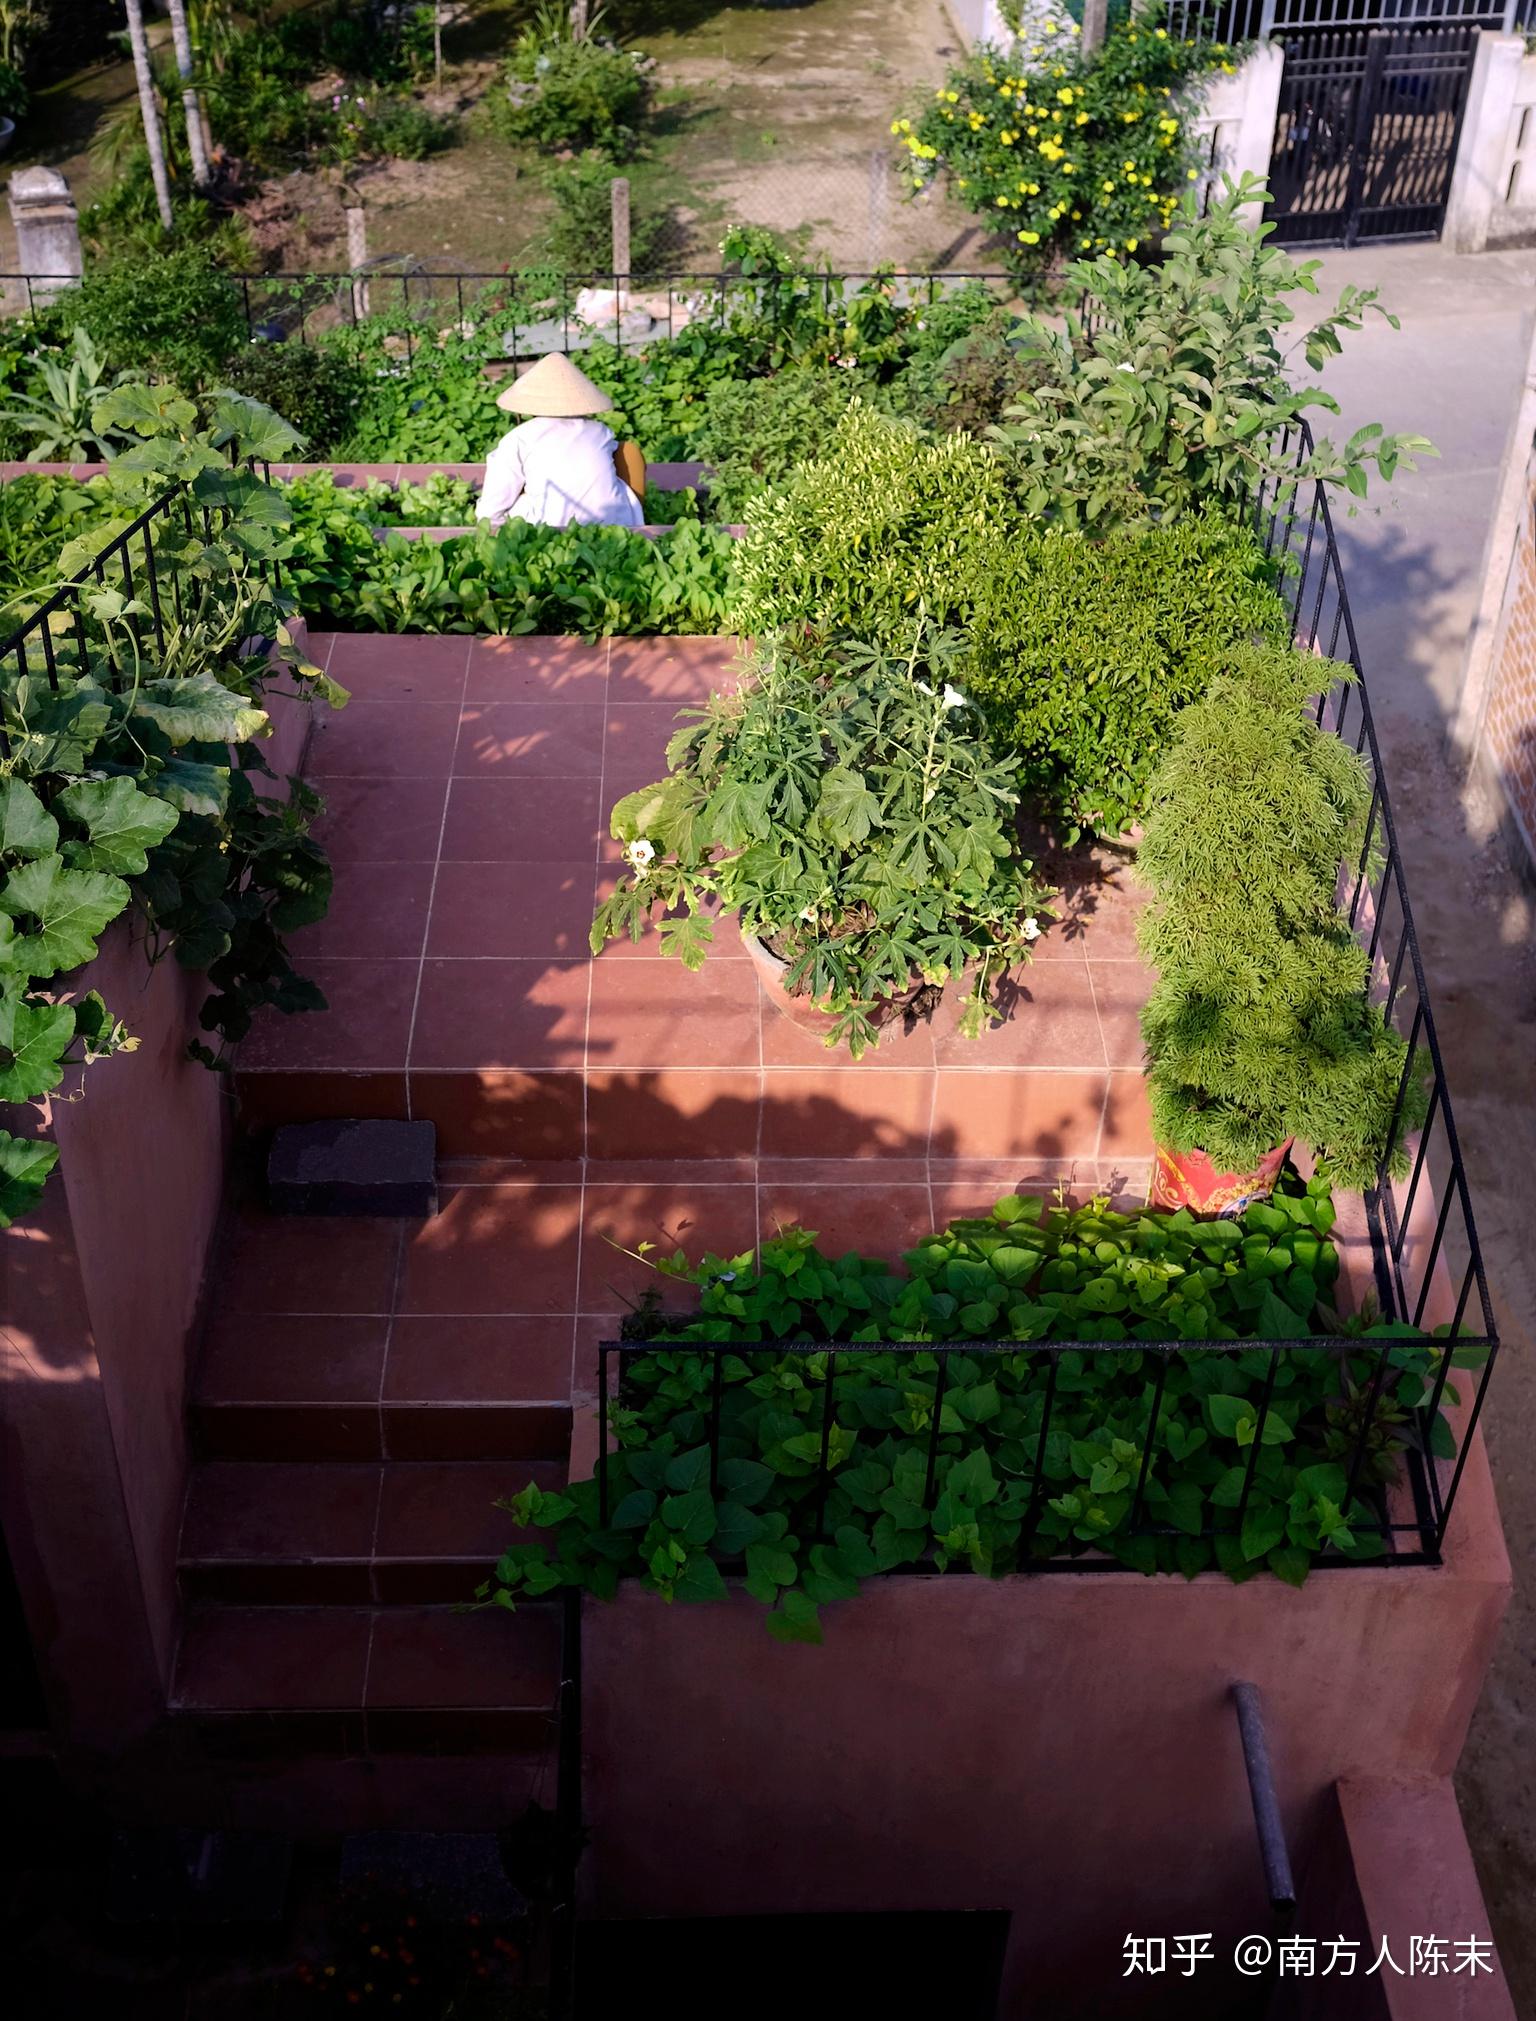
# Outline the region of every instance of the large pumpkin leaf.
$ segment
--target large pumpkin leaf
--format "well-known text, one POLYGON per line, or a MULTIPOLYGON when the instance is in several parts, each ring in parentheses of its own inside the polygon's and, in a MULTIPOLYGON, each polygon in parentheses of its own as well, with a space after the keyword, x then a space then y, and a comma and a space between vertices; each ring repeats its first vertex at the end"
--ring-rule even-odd
POLYGON ((265 711, 251 706, 208 674, 189 679, 162 679, 147 684, 134 707, 134 714, 148 719, 164 732, 174 746, 195 742, 239 743, 263 733, 269 723, 265 711))
POLYGON ((0 996, 0 1101, 15 1102, 29 1101, 57 1086, 63 1075, 62 1057, 75 1034, 75 1013, 72 1006, 31 1004, 17 994, 0 996))
POLYGON ((17 1138, 5 1131, 0 1131, 0 1229, 6 1228, 33 1206, 58 1158, 58 1147, 52 1143, 17 1138))
POLYGON ((142 874, 147 868, 146 850, 163 840, 177 823, 177 809, 140 791, 132 781, 120 776, 109 779, 81 781, 59 795, 57 803, 65 813, 88 830, 88 842, 66 842, 65 854, 75 868, 103 870, 125 875, 142 874))
POLYGON ((154 791, 174 808, 192 815, 218 816, 224 812, 229 800, 229 768, 182 758, 174 758, 166 761, 153 778, 154 791))
POLYGON ((129 904, 129 887, 120 879, 100 872, 68 869, 57 854, 26 863, 14 872, 0 895, 0 909, 14 918, 30 917, 37 923, 33 937, 33 974, 41 978, 78 967, 96 955, 96 935, 129 904))
POLYGON ((34 859, 53 853, 58 847, 58 826, 38 796, 23 780, 12 778, 0 782, 0 854, 34 859))

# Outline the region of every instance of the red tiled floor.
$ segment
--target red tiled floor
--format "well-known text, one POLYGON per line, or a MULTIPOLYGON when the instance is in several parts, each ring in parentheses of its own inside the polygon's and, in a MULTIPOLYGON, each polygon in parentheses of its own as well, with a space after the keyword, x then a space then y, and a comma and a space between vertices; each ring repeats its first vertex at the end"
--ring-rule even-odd
POLYGON ((438 1216, 418 1229, 406 1252, 399 1304, 402 1313, 422 1314, 575 1312, 581 1187, 565 1185, 520 1185, 489 1188, 466 1188, 444 1196, 438 1216))
POLYGON ((260 1012, 239 1051, 239 1068, 248 1071, 274 1068, 365 1071, 404 1068, 419 970, 418 960, 308 958, 297 936, 292 948, 296 967, 322 991, 328 1005, 326 1011, 289 1014, 270 1009, 260 1012))
POLYGON ((755 973, 744 963, 707 964, 697 974, 688 974, 675 959, 661 958, 604 964, 600 959, 592 968, 587 1057, 593 1068, 757 1067, 759 1007, 755 973))
POLYGON ((634 1304, 651 1291, 671 1305, 690 1302, 693 1293, 660 1276, 651 1265, 681 1249, 694 1261, 707 1252, 733 1255, 754 1247, 757 1239, 756 1186, 705 1181, 693 1184, 605 1184, 589 1180, 585 1189, 580 1284, 580 1309, 586 1313, 604 1313, 634 1304), (647 1242, 651 1245, 649 1264, 632 1254, 647 1242))
POLYGON ((741 666, 741 648, 736 640, 704 637, 685 637, 671 640, 614 638, 609 659, 609 699, 614 702, 669 701, 680 705, 702 703, 714 691, 735 689, 741 666))
POLYGON ((593 643, 568 635, 487 638, 471 641, 465 695, 469 703, 514 702, 604 704, 608 698, 608 641, 593 643))
POLYGON ((1156 977, 1140 960, 1094 960, 1089 968, 1108 1065, 1112 1068, 1139 1070, 1143 1064, 1144 1054, 1140 1015, 1156 977))
POLYGON ((603 770, 604 788, 610 803, 627 793, 667 777, 666 748, 673 734, 687 720, 678 713, 687 704, 667 702, 620 703, 607 710, 603 770))
POLYGON ((932 1207, 928 1185, 884 1185, 876 1182, 864 1187, 778 1184, 761 1189, 760 1224, 763 1239, 790 1225, 817 1231, 822 1252, 835 1257, 850 1250, 891 1260, 933 1230, 932 1207))
POLYGON ((459 701, 401 701, 388 704, 361 699, 316 727, 305 770, 317 781, 340 776, 444 779, 452 769, 461 711, 459 701))
POLYGON ((1003 1071, 998 1074, 946 1067, 938 1072, 931 1146, 934 1157, 1097 1157, 1099 1150, 1099 1129, 1108 1077, 1102 1072, 1003 1071))
POLYGON ((243 1061, 235 1079, 241 1125, 247 1133, 260 1133, 285 1123, 337 1119, 404 1119, 408 1114, 405 1072, 358 1074, 334 1071, 300 1072, 246 1070, 243 1061))
POLYGON ((219 1265, 220 1313, 347 1315, 372 1315, 389 1312, 401 1244, 413 1224, 369 1219, 280 1217, 249 1210, 237 1216, 219 1265))
POLYGON ((1099 1153, 1101 1159, 1148 1159, 1153 1155, 1154 1145, 1146 1084, 1141 1073, 1118 1072, 1111 1074, 1099 1153))
POLYGON ((312 835, 326 850, 335 866, 375 863, 434 863, 437 855, 448 788, 446 782, 434 779, 333 778, 325 781, 322 792, 326 810, 312 825, 312 835))
POLYGON ((329 914, 305 932, 305 958, 340 958, 366 960, 418 957, 422 950, 436 869, 431 862, 399 862, 382 864, 346 864, 336 869, 329 914))
POLYGON ((435 1124, 439 1160, 474 1157, 548 1160, 578 1160, 583 1154, 585 1131, 585 1090, 579 1071, 489 1070, 413 1071, 410 1076, 410 1112, 413 1118, 435 1124))
POLYGON ((172 1700, 184 1709, 228 1710, 293 1709, 361 1706, 368 1667, 372 1617, 365 1609, 321 1608, 222 1608, 189 1613, 177 1662, 172 1700))
POLYGON ((934 1090, 932 1070, 881 1070, 866 1062, 853 1065, 844 1054, 831 1054, 826 1071, 786 1068, 764 1072, 765 1098, 760 1146, 763 1157, 867 1158, 926 1156, 934 1090))
POLYGON ((491 1403, 564 1402, 569 1396, 571 1325, 566 1317, 456 1317, 452 1319, 402 1316, 395 1321, 382 1380, 385 1403, 491 1403))
POLYGON ((182 1560, 367 1558, 371 1551, 378 1508, 380 1468, 376 1465, 206 1462, 193 1470, 180 1539, 182 1560))
POLYGON ((389 1321, 385 1318, 238 1317, 222 1310, 222 1282, 195 1378, 193 1418, 201 1451, 216 1457, 296 1461, 301 1458, 376 1459, 382 1450, 377 1399, 383 1377, 389 1321))
MULTIPOLYGON (((836 1070, 853 1063, 844 1043, 830 1046, 825 1042, 835 1020, 797 999, 792 1008, 780 989, 754 968, 758 981, 764 1066, 798 1067, 811 1070, 836 1070)), ((910 1031, 901 1019, 882 1027, 877 1043, 866 1052, 862 1063, 873 1069, 930 1070, 934 1056, 933 1026, 928 1019, 913 1019, 910 1031)))
POLYGON ((438 867, 426 952, 432 957, 526 957, 556 955, 577 958, 586 955, 593 910, 593 865, 590 853, 579 860, 526 863, 445 863, 438 867))
POLYGON ((557 861, 581 858, 590 864, 607 823, 598 777, 458 777, 451 782, 442 848, 443 862, 557 861))
POLYGON ((461 701, 466 669, 472 641, 462 635, 388 635, 338 634, 325 672, 351 691, 354 704, 402 701, 461 701))
POLYGON ((414 1069, 457 1069, 580 1068, 585 1058, 589 963, 554 960, 429 960, 424 964, 409 1065, 414 1069))
POLYGON ((586 1073, 587 1155, 591 1160, 701 1159, 755 1156, 759 1137, 761 1077, 755 1067, 623 1073, 594 1066, 586 1073))
POLYGON ((494 1558, 518 1532, 511 1515, 495 1506, 496 1501, 513 1497, 532 1481, 549 1490, 562 1485, 563 1473, 559 1467, 514 1459, 482 1462, 406 1462, 385 1468, 378 1512, 376 1553, 381 1559, 442 1558, 494 1558))
POLYGON ((453 769, 458 777, 522 776, 575 777, 600 775, 603 767, 603 727, 606 711, 600 706, 578 702, 553 709, 548 703, 524 704, 495 702, 467 704, 453 769))
POLYGON ((934 1053, 940 1066, 985 1070, 1002 1067, 1062 1068, 1098 1067, 1105 1063, 1096 1005, 1085 961, 1065 957, 1023 968, 1004 980, 994 995, 1004 1019, 989 1026, 980 1039, 960 1037, 961 999, 949 991, 934 1017, 934 1053))
POLYGON ((448 1609, 397 1609, 379 1613, 368 1671, 367 1702, 370 1707, 456 1706, 494 1708, 551 1704, 558 1677, 559 1623, 555 1610, 529 1606, 512 1616, 497 1608, 467 1616, 448 1609))

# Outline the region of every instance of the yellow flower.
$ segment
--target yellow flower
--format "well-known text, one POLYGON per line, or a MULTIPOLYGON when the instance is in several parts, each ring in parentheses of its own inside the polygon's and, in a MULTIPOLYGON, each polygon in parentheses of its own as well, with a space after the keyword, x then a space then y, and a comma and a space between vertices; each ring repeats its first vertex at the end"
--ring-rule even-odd
POLYGON ((1081 221, 1081 212, 1077 210, 1073 210, 1070 215, 1074 221, 1081 221))
POLYGON ((959 95, 957 91, 950 90, 942 93, 949 103, 953 104, 959 102, 959 95))
POLYGON ((1137 238, 1132 237, 1126 240, 1126 249, 1133 252, 1137 249, 1139 242, 1137 238))
POLYGON ((1009 206, 1010 199, 1006 196, 1000 194, 995 200, 997 207, 1005 208, 1009 206))
POLYGON ((1130 172, 1134 171, 1136 165, 1134 160, 1128 159, 1123 164, 1125 171, 1130 172))
POLYGON ((1073 102, 1074 94, 1071 87, 1062 87, 1056 94, 1058 101, 1063 105, 1069 105, 1073 102))
POLYGON ((1074 124, 1078 126, 1082 126, 1088 123, 1088 115, 1084 112, 1079 112, 1075 118, 1074 124))
POLYGON ((1030 195, 1039 195, 1041 186, 1037 183, 1029 183, 1026 193, 1030 195))
POLYGON ((1040 243, 1040 235, 1037 231, 1021 230, 1018 234, 1018 238, 1024 243, 1032 245, 1040 243))
POLYGON ((1155 39, 1159 39, 1166 40, 1167 38, 1165 29, 1159 28, 1154 31, 1155 35, 1155 39))
POLYGON ((1192 180, 1198 179, 1198 171, 1192 168, 1187 171, 1187 179, 1192 180))

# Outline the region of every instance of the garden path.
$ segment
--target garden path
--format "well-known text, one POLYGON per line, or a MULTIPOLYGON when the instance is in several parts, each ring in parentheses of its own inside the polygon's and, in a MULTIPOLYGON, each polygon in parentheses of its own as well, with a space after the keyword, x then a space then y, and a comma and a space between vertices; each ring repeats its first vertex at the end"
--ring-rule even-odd
POLYGON ((1529 1741, 1536 1710, 1536 1362, 1536 1248, 1530 1237, 1532 1173, 1536 1173, 1536 885, 1516 871, 1485 797, 1464 788, 1445 736, 1459 693, 1466 636, 1481 586, 1482 552, 1528 345, 1536 251, 1458 257, 1439 245, 1358 247, 1321 256, 1324 304, 1345 284, 1378 286, 1403 328, 1370 323, 1323 375, 1342 408, 1339 433, 1372 421, 1429 435, 1442 452, 1338 524, 1346 575, 1384 753, 1488 1270, 1506 1343, 1485 1425, 1516 1582, 1516 1599, 1457 1779, 1463 1810, 1518 2011, 1536 2014, 1536 1756, 1529 1741))

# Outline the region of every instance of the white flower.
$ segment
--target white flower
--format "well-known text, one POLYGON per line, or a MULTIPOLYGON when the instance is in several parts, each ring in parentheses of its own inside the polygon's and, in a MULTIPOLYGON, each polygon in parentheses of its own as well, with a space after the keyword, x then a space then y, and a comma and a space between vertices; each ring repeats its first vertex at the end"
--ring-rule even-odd
POLYGON ((1026 940, 1031 942, 1039 937, 1041 930, 1037 918, 1031 915, 1026 917, 1023 924, 1023 936, 1026 940))
POLYGON ((946 683, 943 690, 942 698, 944 709, 949 710, 966 707, 968 703, 967 697, 959 690, 950 683, 946 683))
POLYGON ((799 917, 802 922, 815 924, 817 917, 817 913, 815 905, 809 905, 802 909, 799 917))
POLYGON ((626 846, 624 853, 626 859, 636 876, 644 876, 656 855, 655 846, 646 838, 637 838, 626 846))

